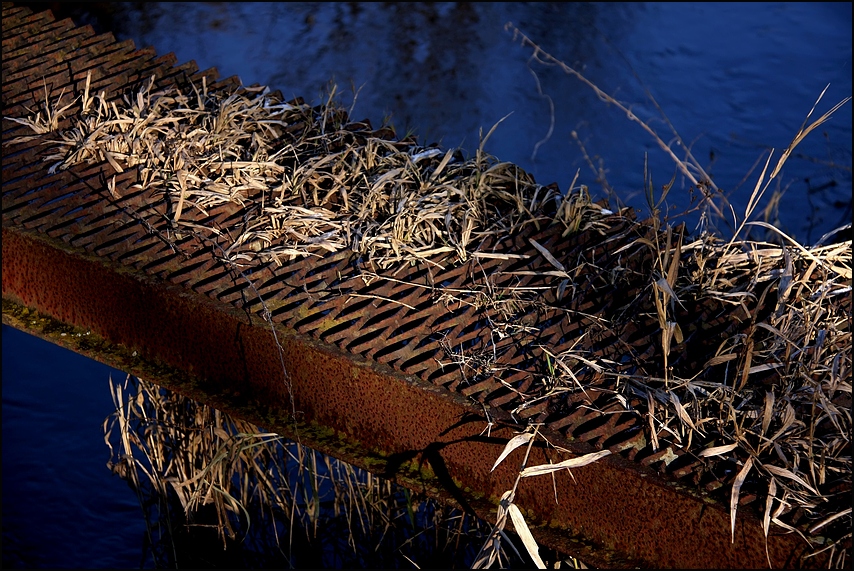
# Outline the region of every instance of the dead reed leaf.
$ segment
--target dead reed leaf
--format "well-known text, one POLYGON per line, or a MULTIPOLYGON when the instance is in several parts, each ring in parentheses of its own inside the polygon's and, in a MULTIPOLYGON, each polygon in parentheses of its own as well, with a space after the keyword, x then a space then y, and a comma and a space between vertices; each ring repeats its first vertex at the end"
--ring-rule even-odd
POLYGON ((769 565, 769 569, 773 567, 770 558, 770 554, 768 548, 768 536, 770 528, 771 517, 770 516, 771 510, 776 494, 776 480, 772 477, 770 481, 767 498, 766 499, 766 505, 762 523, 765 540, 766 557, 769 565))
POLYGON ((761 466, 765 469, 775 475, 780 477, 795 481, 806 488, 814 494, 819 496, 819 494, 814 488, 801 478, 789 470, 784 468, 779 467, 771 464, 761 466))
POLYGON ((730 512, 732 539, 731 540, 734 544, 734 539, 736 516, 738 506, 740 489, 748 474, 753 464, 753 457, 751 456, 745 461, 744 465, 737 475, 733 482, 730 501, 730 512))
POLYGON ((838 512, 814 525, 809 530, 810 533, 814 533, 834 521, 838 519, 846 516, 850 516, 852 512, 852 507, 848 507, 838 512))
POLYGON ((494 471, 497 466, 514 450, 519 447, 529 443, 536 433, 534 432, 525 432, 510 439, 494 464, 490 471, 494 471))
POLYGON ((545 257, 548 262, 560 272, 566 272, 565 268, 544 246, 540 245, 537 241, 533 239, 529 239, 529 242, 545 257))
POLYGON ((738 447, 738 443, 732 443, 732 444, 710 447, 703 450, 698 453, 698 456, 703 457, 711 457, 720 455, 725 454, 734 450, 738 447))
POLYGON ((552 473, 562 470, 583 467, 611 454, 611 450, 606 450, 590 453, 554 464, 549 464, 533 466, 525 468, 520 474, 521 477, 529 477, 552 473))
POLYGON ((681 421, 689 426, 691 430, 699 432, 693 422, 690 416, 683 405, 681 403, 676 393, 671 390, 667 390, 671 404, 674 406, 681 421))
POLYGON ((775 399, 774 391, 766 391, 762 420, 761 435, 763 436, 767 433, 773 414, 775 399))
POLYGON ((522 542, 538 569, 547 569, 539 554, 539 548, 525 521, 521 512, 515 503, 511 503, 508 508, 508 513, 513 523, 514 527, 522 542))
POLYGON ((851 100, 850 96, 842 100, 812 123, 805 127, 807 121, 823 97, 830 84, 828 84, 823 90, 807 115, 800 129, 788 147, 784 152, 769 179, 775 178, 780 171, 793 150, 809 133, 824 123, 841 107, 851 100))
POLYGON ((776 494, 776 480, 772 477, 770 480, 763 520, 763 529, 766 539, 766 554, 767 552, 767 539, 770 527, 770 518, 771 510, 776 494))

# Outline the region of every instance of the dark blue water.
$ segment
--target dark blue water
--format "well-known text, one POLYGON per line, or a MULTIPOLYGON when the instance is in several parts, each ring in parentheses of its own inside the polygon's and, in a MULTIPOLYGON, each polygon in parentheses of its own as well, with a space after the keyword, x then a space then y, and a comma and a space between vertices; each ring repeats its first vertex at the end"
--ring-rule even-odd
POLYGON ((3 568, 20 567, 125 568, 139 566, 142 553, 144 526, 140 507, 127 484, 108 470, 109 450, 104 442, 103 420, 115 410, 109 392, 109 378, 123 380, 126 374, 4 325, 2 329, 2 518, 3 539, 2 560, 3 568))
MULTIPOLYGON (((792 140, 821 91, 830 84, 816 117, 852 92, 852 9, 850 3, 483 4, 137 3, 67 9, 78 19, 164 53, 174 51, 180 61, 195 59, 201 68, 217 67, 222 76, 239 75, 245 84, 261 83, 316 103, 331 77, 336 80, 343 103, 353 104, 351 81, 358 91, 352 116, 369 118, 376 127, 388 119, 402 135, 411 129, 426 143, 436 141, 474 151, 483 132, 510 113, 486 145, 488 151, 533 173, 540 183, 557 182, 565 191, 576 173, 597 197, 606 197, 571 134, 573 130, 622 200, 642 210, 643 153, 647 151, 655 185, 669 182, 675 167, 648 135, 612 105, 603 104, 589 88, 556 68, 528 62, 532 49, 520 47, 503 28, 510 20, 545 50, 575 68, 646 121, 658 117, 645 86, 741 216, 759 172, 750 170, 773 147, 777 156, 792 140)), ((133 493, 105 467, 108 456, 100 426, 111 410, 108 375, 124 375, 3 326, 3 567, 137 567, 142 554, 142 518, 133 493)), ((784 191, 777 225, 804 243, 813 243, 825 232, 851 220, 851 103, 799 145, 773 189, 784 191)), ((685 182, 679 178, 668 200, 677 212, 691 205, 685 182)), ((660 117, 651 123, 668 143, 672 138, 660 117)))

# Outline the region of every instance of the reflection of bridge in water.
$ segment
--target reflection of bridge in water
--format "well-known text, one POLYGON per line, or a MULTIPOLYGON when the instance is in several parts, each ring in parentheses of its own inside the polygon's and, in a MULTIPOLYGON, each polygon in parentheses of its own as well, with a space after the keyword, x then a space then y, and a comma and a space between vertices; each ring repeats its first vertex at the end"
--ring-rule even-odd
MULTIPOLYGON (((251 246, 240 269, 223 261, 218 241, 174 223, 175 206, 153 191, 139 187, 139 169, 117 167, 114 157, 49 174, 41 138, 14 144, 5 141, 32 133, 4 122, 3 169, 3 276, 4 322, 252 421, 329 454, 492 520, 500 495, 514 486, 521 452, 489 472, 514 430, 536 422, 547 439, 569 453, 534 447, 529 466, 608 449, 612 454, 584 467, 555 474, 559 503, 550 476, 523 479, 515 496, 539 542, 602 566, 759 567, 767 565, 765 540, 760 519, 765 488, 749 480, 743 485, 733 542, 728 500, 738 466, 722 456, 703 458, 674 443, 690 433, 678 418, 665 427, 638 413, 666 391, 626 391, 627 377, 664 375, 642 365, 661 362, 661 332, 649 281, 656 255, 637 238, 656 242, 654 230, 623 215, 599 212, 597 228, 569 234, 565 225, 535 226, 483 240, 475 254, 450 246, 419 260, 374 265, 345 247, 321 256, 262 256, 264 244, 251 246), (572 378, 577 386, 556 384, 557 378, 572 378)), ((212 90, 235 85, 231 79, 215 84, 215 70, 199 74, 191 63, 176 67, 172 54, 163 57, 41 13, 3 4, 3 106, 5 116, 23 117, 60 92, 80 94, 91 77, 90 94, 105 92, 108 100, 157 76, 156 88, 205 84, 212 90)), ((742 322, 766 310, 753 299, 741 305, 684 298, 674 317, 686 342, 674 338, 670 358, 675 372, 709 369, 723 338, 739 333, 742 322)), ((809 546, 795 534, 770 535, 767 548, 772 566, 824 565, 823 555, 801 561, 809 546)), ((247 223, 252 203, 242 207, 229 203, 211 206, 195 220, 224 234, 247 223)), ((355 135, 399 144, 391 135, 360 126, 355 135)), ((664 250, 678 258, 677 236, 660 235, 664 250)), ((443 152, 423 155, 439 171, 449 164, 443 152)))

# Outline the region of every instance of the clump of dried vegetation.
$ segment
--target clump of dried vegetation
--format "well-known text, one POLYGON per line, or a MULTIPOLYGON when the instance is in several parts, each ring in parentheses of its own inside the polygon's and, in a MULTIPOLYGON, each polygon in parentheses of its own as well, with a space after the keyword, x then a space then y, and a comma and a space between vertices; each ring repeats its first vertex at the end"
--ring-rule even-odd
MULTIPOLYGON (((814 549, 813 555, 829 551, 828 566, 849 566, 851 543, 851 317, 852 241, 806 247, 765 221, 752 220, 758 205, 798 144, 852 98, 844 99, 811 123, 810 118, 824 95, 823 91, 798 132, 770 171, 773 153, 769 153, 741 221, 659 108, 685 158, 681 161, 657 133, 626 106, 598 88, 577 71, 546 52, 509 22, 506 27, 536 61, 557 67, 591 87, 601 99, 616 106, 651 135, 687 179, 704 194, 702 218, 724 218, 729 209, 735 230, 730 240, 706 231, 686 245, 681 232, 674 244, 670 224, 662 235, 659 209, 674 181, 664 187, 658 199, 649 173, 644 172, 646 196, 655 229, 654 240, 637 239, 653 252, 655 260, 650 289, 661 335, 662 375, 623 375, 608 358, 586 363, 598 373, 616 378, 615 398, 625 407, 636 397, 649 403, 643 412, 649 424, 653 450, 659 449, 659 435, 702 458, 725 458, 735 466, 729 494, 733 535, 742 486, 754 470, 766 491, 762 525, 766 538, 772 526, 801 535, 814 549), (674 345, 683 343, 683 333, 674 315, 687 297, 714 299, 726 307, 740 307, 748 327, 721 342, 713 356, 692 375, 674 376, 668 359, 674 345), (761 227, 780 242, 775 244, 742 237, 749 227, 761 227), (759 311, 775 285, 776 305, 763 316, 759 311)), ((554 356, 561 379, 553 384, 584 389, 568 364, 579 363, 579 356, 570 352, 554 356)))
MULTIPOLYGON (((851 561, 851 307, 851 241, 805 247, 754 215, 762 198, 798 143, 833 114, 847 99, 801 129, 769 174, 770 154, 740 222, 677 133, 686 158, 680 160, 647 124, 578 73, 547 53, 511 25, 514 35, 535 52, 533 57, 577 77, 647 130, 673 159, 686 179, 705 195, 703 217, 732 217, 735 230, 730 239, 705 231, 691 241, 658 215, 664 196, 657 198, 649 175, 646 189, 654 228, 652 238, 636 238, 624 248, 647 247, 655 259, 645 290, 659 324, 655 339, 663 361, 654 365, 640 359, 628 369, 609 357, 573 350, 556 353, 542 347, 547 394, 585 392, 589 378, 609 379, 614 403, 643 419, 653 452, 665 446, 726 465, 733 530, 745 482, 766 499, 760 515, 766 536, 774 529, 801 534, 817 553, 830 552, 829 565, 844 567, 851 561), (686 337, 676 316, 687 299, 716 301, 747 325, 721 342, 701 368, 687 374, 667 361, 686 337), (747 229, 767 229, 769 242, 749 239, 747 229)), ((78 103, 59 100, 27 118, 9 118, 30 128, 51 147, 51 172, 81 163, 108 162, 116 172, 137 167, 142 189, 158 192, 171 204, 168 216, 173 233, 195 233, 219 244, 223 259, 236 266, 351 250, 382 271, 407 263, 431 263, 436 254, 448 254, 454 264, 476 257, 513 256, 478 251, 482 240, 561 223, 567 235, 603 227, 614 213, 591 201, 584 187, 560 190, 539 185, 516 165, 499 161, 482 150, 490 131, 473 157, 465 159, 459 151, 420 146, 412 139, 397 140, 390 129, 351 122, 332 98, 315 108, 298 101, 286 103, 265 88, 209 89, 204 81, 190 90, 155 90, 153 80, 118 102, 90 95, 88 81, 78 103), (217 228, 204 223, 211 207, 230 203, 246 210, 242 227, 217 228)), ((216 495, 221 526, 231 532, 228 513, 239 512, 241 503, 225 492, 231 475, 218 471, 216 462, 244 453, 255 454, 272 435, 252 435, 249 426, 227 433, 214 419, 210 429, 219 436, 216 461, 175 465, 150 481, 173 489, 187 510, 216 495)), ((512 322, 521 305, 541 303, 530 298, 497 298, 494 290, 476 291, 477 300, 460 292, 446 291, 446 300, 511 308, 501 312, 505 322, 493 324, 497 338, 537 325, 512 322)), ((527 531, 510 489, 502 500, 499 520, 476 564, 485 565, 498 561, 499 540, 508 515, 524 539, 527 531)), ((570 284, 574 275, 545 248, 530 241, 555 270, 542 273, 544 282, 570 284)), ((496 359, 456 353, 461 369, 501 375, 496 359)), ((271 465, 266 459, 252 493, 272 493, 271 465)), ((499 461, 513 448, 533 442, 534 430, 511 442, 499 461)), ((115 199, 121 198, 114 179, 107 186, 115 199)), ((523 466, 522 477, 546 473, 523 466)), ((278 506, 294 519, 294 504, 278 506)), ((130 436, 126 420, 120 425, 123 439, 130 436)), ((175 441, 173 452, 192 443, 175 441)), ((528 550, 539 565, 535 544, 528 550)), ((304 464, 305 450, 293 452, 304 464)))
MULTIPOLYGON (((175 203, 169 219, 176 231, 195 231, 224 237, 223 249, 230 262, 316 256, 349 248, 383 267, 403 261, 422 260, 440 253, 453 253, 465 261, 485 237, 504 235, 551 221, 544 211, 559 205, 562 197, 556 188, 537 185, 529 175, 511 163, 501 162, 481 149, 493 131, 488 132, 474 157, 464 161, 460 151, 421 147, 409 139, 397 140, 389 127, 373 131, 368 123, 347 122, 347 113, 335 103, 333 88, 325 105, 312 107, 299 101, 285 103, 267 89, 242 87, 238 90, 209 90, 204 79, 201 88, 185 94, 176 89, 154 90, 154 78, 120 103, 107 101, 103 93, 90 97, 88 77, 79 107, 68 128, 57 127, 76 102, 64 105, 62 93, 55 105, 26 119, 9 118, 30 127, 37 135, 60 135, 44 142, 56 149, 44 159, 53 163, 50 172, 79 164, 106 161, 119 173, 134 166, 140 170, 139 188, 156 191, 175 203), (230 203, 255 209, 243 228, 215 229, 201 224, 211 207, 230 203)), ((581 230, 584 216, 594 216, 600 211, 590 204, 590 212, 580 212, 573 224, 581 230)), ((113 181, 109 190, 119 198, 113 181)))

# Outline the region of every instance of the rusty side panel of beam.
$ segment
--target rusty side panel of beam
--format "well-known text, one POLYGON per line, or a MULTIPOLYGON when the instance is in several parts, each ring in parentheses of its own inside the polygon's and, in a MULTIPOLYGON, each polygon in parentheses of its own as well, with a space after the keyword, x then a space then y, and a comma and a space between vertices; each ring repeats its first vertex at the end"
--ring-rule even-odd
MULTIPOLYGON (((531 384, 530 355, 504 341, 508 364, 519 370, 500 383, 491 375, 463 381, 458 369, 438 365, 448 358, 440 343, 443 338, 472 347, 488 347, 487 313, 470 307, 445 307, 430 294, 436 283, 465 290, 478 272, 543 269, 544 262, 486 260, 435 270, 419 266, 400 269, 393 280, 366 283, 349 252, 253 268, 252 279, 271 311, 275 339, 246 280, 217 260, 208 245, 191 237, 164 241, 166 215, 152 192, 135 189, 136 172, 115 173, 106 163, 48 175, 38 141, 12 145, 3 141, 3 320, 284 434, 299 437, 315 448, 489 517, 502 493, 512 487, 517 473, 514 457, 489 471, 512 432, 510 409, 519 395, 505 385, 525 388, 531 384), (96 344, 75 335, 57 337, 22 317, 27 308, 43 313, 62 326, 91 332, 102 341, 96 344), (102 184, 105 176, 114 176, 121 198, 113 200, 102 184), (487 437, 485 411, 499 423, 487 437)), ((652 453, 631 414, 603 416, 578 405, 565 415, 547 400, 524 411, 523 419, 544 424, 543 435, 576 455, 611 447, 616 453, 570 474, 556 474, 560 504, 555 503, 551 477, 524 479, 516 497, 532 522, 535 535, 546 544, 602 566, 704 567, 766 567, 766 542, 757 518, 747 509, 739 509, 735 541, 731 543, 728 508, 701 488, 687 484, 699 465, 686 456, 672 463, 673 447, 652 453)), ((44 78, 50 78, 52 90, 79 89, 92 71, 92 89, 114 94, 154 74, 159 89, 202 77, 192 65, 174 67, 174 57, 161 57, 94 32, 3 4, 3 113, 20 113, 37 102, 44 78), (32 51, 30 41, 46 48, 32 51)), ((623 244, 614 239, 630 222, 618 222, 602 236, 586 233, 567 242, 553 228, 492 243, 495 252, 531 252, 530 237, 565 259, 588 256, 591 266, 605 266, 623 244)), ((602 315, 625 305, 643 284, 606 288, 598 284, 580 287, 573 311, 602 315)), ((560 350, 576 343, 590 323, 539 314, 543 342, 560 350)), ((822 556, 801 560, 808 546, 793 535, 768 537, 768 553, 774 567, 823 564, 822 556)), ((611 357, 625 344, 647 351, 649 325, 639 321, 634 329, 587 339, 611 357)), ((209 209, 211 224, 227 229, 243 215, 231 205, 209 209)), ((716 326, 716 308, 698 308, 693 322, 716 326)), ((538 448, 531 462, 563 459, 538 448)), ((636 254, 626 263, 649 264, 648 256, 636 254)), ((204 74, 213 89, 216 75, 212 69, 204 74)), ((593 284, 597 276, 581 276, 578 283, 593 284)))

